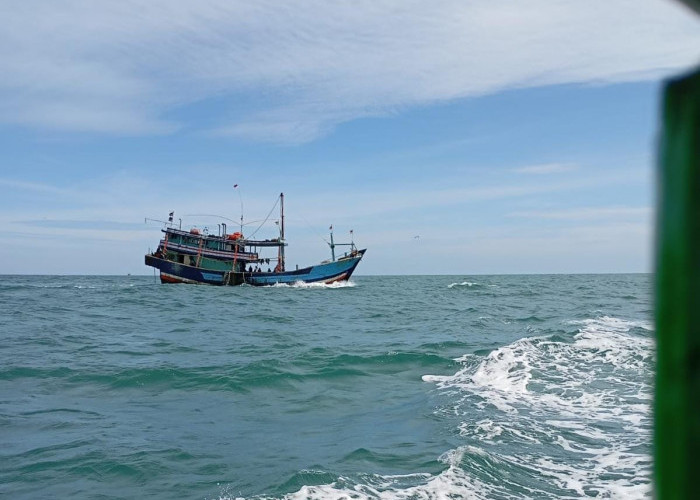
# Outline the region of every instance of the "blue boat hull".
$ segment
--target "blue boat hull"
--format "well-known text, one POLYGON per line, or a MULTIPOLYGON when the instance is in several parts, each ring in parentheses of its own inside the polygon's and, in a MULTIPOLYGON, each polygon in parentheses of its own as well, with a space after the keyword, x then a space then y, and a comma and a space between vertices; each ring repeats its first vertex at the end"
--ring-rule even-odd
POLYGON ((292 271, 280 272, 269 272, 237 273, 204 269, 167 260, 151 255, 145 255, 145 264, 160 270, 161 283, 192 283, 218 285, 237 285, 245 283, 256 286, 269 286, 279 284, 292 284, 297 282, 314 283, 329 283, 348 280, 365 253, 365 249, 357 251, 354 255, 342 258, 333 262, 329 262, 292 271))

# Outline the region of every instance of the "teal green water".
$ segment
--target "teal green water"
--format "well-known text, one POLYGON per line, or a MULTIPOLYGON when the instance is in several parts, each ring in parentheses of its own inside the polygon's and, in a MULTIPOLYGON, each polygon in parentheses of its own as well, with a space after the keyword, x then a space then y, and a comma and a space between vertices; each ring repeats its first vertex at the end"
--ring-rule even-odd
POLYGON ((8 498, 147 498, 151 499, 288 498, 432 499, 445 498, 651 498, 651 411, 653 356, 651 275, 464 276, 357 277, 348 285, 253 288, 155 284, 152 277, 80 277, 0 276, 0 360, 0 496, 8 498))

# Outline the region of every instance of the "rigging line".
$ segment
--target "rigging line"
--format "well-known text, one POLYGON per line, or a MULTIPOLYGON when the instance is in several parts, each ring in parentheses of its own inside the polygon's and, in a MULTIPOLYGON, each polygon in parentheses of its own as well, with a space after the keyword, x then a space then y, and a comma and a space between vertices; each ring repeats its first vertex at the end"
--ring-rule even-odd
POLYGON ((261 223, 255 230, 253 233, 248 236, 248 239, 252 238, 269 219, 273 211, 279 202, 280 198, 278 195, 276 202, 273 205, 266 217, 261 223))
MULTIPOLYGON (((223 216, 212 214, 186 214, 182 217, 215 217, 220 218, 234 223, 238 223, 240 222, 223 216)), ((244 222, 243 226, 251 225, 262 221, 258 219, 259 220, 255 220, 244 222)), ((163 221, 156 221, 159 222, 165 222, 163 221)))
MULTIPOLYGON (((318 226, 315 227, 310 224, 307 219, 302 216, 304 215, 299 215, 299 216, 303 221, 307 227, 307 228, 312 230, 316 236, 317 236, 323 241, 327 244, 331 243, 325 238, 318 233, 316 227, 318 226)), ((292 220, 296 219, 296 217, 295 216, 292 220)))
POLYGON ((256 224, 260 222, 264 222, 262 223, 266 222, 263 220, 257 219, 259 220, 252 220, 244 223, 243 225, 246 226, 256 224))
POLYGON ((213 214, 186 214, 182 216, 185 217, 213 217, 223 219, 234 223, 238 223, 238 221, 229 218, 224 216, 213 214))

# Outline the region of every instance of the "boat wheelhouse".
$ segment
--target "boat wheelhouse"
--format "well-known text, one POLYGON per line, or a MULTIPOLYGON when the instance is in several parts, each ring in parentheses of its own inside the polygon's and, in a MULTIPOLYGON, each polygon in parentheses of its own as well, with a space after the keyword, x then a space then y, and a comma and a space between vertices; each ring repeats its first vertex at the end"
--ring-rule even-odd
POLYGON ((349 243, 334 243, 332 229, 330 237, 331 259, 316 265, 287 271, 284 251, 287 244, 284 237, 284 193, 279 196, 280 208, 279 237, 272 239, 247 239, 241 231, 226 235, 226 224, 221 225, 223 231, 216 235, 193 228, 188 231, 173 227, 171 214, 156 251, 145 256, 145 264, 159 270, 161 283, 196 283, 218 285, 236 285, 247 284, 260 286, 301 282, 312 283, 316 282, 327 283, 348 280, 361 260, 366 250, 358 250, 353 241, 349 243), (335 250, 339 246, 348 246, 350 250, 336 259, 335 250))

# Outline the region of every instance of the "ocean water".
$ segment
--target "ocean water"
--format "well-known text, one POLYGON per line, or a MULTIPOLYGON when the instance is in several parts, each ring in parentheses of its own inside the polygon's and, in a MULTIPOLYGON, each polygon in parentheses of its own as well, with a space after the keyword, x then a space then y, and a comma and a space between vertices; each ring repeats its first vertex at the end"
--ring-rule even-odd
POLYGON ((0 494, 3 498, 294 499, 370 499, 651 498, 651 409, 654 350, 650 275, 459 276, 355 277, 350 283, 329 286, 219 287, 155 284, 153 277, 0 276, 0 494))

